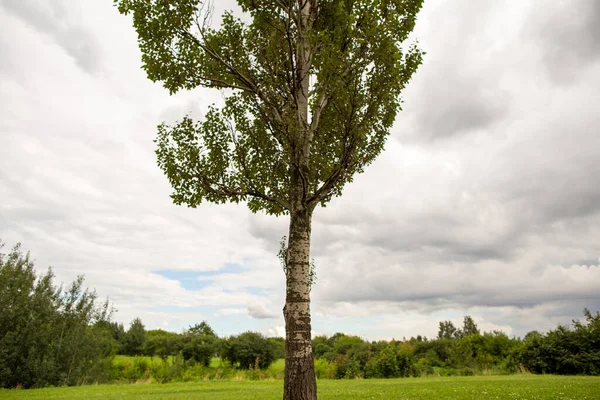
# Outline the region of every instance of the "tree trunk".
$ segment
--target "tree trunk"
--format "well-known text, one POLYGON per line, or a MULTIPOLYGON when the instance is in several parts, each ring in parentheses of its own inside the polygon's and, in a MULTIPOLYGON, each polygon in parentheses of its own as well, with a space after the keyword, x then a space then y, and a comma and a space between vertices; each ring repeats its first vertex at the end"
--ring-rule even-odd
POLYGON ((285 363, 284 400, 317 400, 316 383, 311 338, 310 291, 309 277, 310 273, 310 239, 312 210, 305 208, 290 212, 289 242, 287 252, 286 303, 283 309, 286 327, 286 352, 285 363))

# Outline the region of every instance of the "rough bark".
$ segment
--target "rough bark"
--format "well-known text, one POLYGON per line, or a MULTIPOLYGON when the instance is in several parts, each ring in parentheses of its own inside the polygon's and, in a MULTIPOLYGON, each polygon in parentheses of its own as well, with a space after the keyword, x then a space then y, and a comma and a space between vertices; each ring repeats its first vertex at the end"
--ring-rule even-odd
POLYGON ((312 56, 312 49, 307 37, 316 16, 317 0, 298 0, 299 7, 298 24, 298 45, 296 56, 296 81, 294 97, 296 102, 297 120, 295 126, 297 130, 293 141, 294 147, 290 186, 290 221, 286 265, 286 303, 283 309, 286 327, 286 349, 284 391, 284 400, 317 400, 317 393, 311 337, 310 294, 310 240, 312 211, 314 207, 306 202, 308 186, 310 146, 313 135, 308 121, 309 75, 312 56))
POLYGON ((311 340, 310 293, 309 277, 310 271, 309 261, 310 255, 311 210, 305 208, 290 212, 289 240, 287 252, 286 301, 284 312, 286 327, 286 356, 285 363, 284 400, 317 400, 316 382, 311 340))

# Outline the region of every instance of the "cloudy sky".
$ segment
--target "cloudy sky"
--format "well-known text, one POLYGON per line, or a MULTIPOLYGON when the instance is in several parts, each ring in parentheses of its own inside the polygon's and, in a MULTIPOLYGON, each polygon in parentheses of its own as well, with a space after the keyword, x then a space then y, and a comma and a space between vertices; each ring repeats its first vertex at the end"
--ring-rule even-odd
MULTIPOLYGON (((547 1, 457 0, 426 0, 414 35, 427 53, 424 64, 404 94, 405 105, 381 157, 325 209, 316 209, 313 227, 312 254, 316 260, 318 281, 312 292, 313 329, 316 334, 351 333, 370 339, 388 339, 419 334, 436 336, 438 320, 460 321, 468 313, 484 330, 499 329, 519 337, 532 329, 545 330, 582 316, 583 307, 600 310, 600 4, 594 0, 547 1)), ((165 88, 146 79, 130 19, 119 14, 110 1, 0 0, 0 237, 9 247, 18 241, 31 252, 40 271, 52 266, 59 282, 69 282, 84 273, 87 285, 112 301, 118 310, 114 318, 127 324, 139 316, 147 327, 177 331, 205 319, 223 336, 252 329, 271 335, 283 334, 284 275, 276 257, 280 238, 287 233, 287 220, 249 212, 243 205, 210 206, 190 209, 171 204, 169 184, 156 165, 153 140, 160 121, 172 122, 189 112, 200 119, 209 105, 222 99, 219 92, 200 90, 170 96, 165 88)), ((234 0, 217 1, 219 10, 236 6, 234 0)))

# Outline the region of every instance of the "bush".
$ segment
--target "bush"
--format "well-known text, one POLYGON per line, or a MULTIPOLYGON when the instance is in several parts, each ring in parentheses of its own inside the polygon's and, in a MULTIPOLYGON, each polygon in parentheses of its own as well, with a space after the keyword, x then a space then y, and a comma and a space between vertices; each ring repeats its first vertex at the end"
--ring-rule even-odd
POLYGON ((223 342, 222 347, 223 357, 229 361, 233 365, 243 369, 253 369, 257 364, 260 369, 265 369, 274 361, 275 350, 267 338, 263 334, 252 332, 247 332, 236 336, 232 336, 223 342))
POLYGON ((418 369, 414 365, 414 360, 411 346, 407 343, 397 346, 392 342, 377 355, 369 360, 365 368, 367 377, 382 378, 386 378, 407 377, 415 374, 418 369))
POLYGON ((328 361, 324 359, 316 359, 314 365, 315 363, 315 374, 318 379, 334 379, 336 376, 336 367, 335 363, 328 361))
POLYGON ((352 379, 364 376, 363 371, 360 365, 356 360, 352 360, 349 356, 345 355, 339 355, 335 363, 335 370, 334 374, 335 378, 340 379, 352 379))
POLYGON ((596 375, 600 374, 600 312, 593 315, 585 308, 584 313, 586 318, 586 322, 574 321, 572 329, 565 326, 560 326, 544 335, 534 331, 529 333, 515 354, 515 359, 531 372, 540 373, 565 374, 579 374, 596 375))

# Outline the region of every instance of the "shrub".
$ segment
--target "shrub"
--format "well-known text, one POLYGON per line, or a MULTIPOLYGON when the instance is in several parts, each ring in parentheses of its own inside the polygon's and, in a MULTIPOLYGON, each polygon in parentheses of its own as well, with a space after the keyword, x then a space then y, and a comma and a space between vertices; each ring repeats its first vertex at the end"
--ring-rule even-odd
POLYGON ((260 369, 267 368, 274 360, 275 352, 272 345, 264 335, 254 332, 247 332, 236 336, 232 336, 223 342, 222 347, 223 357, 229 361, 233 365, 243 369, 253 368, 257 363, 260 369))

